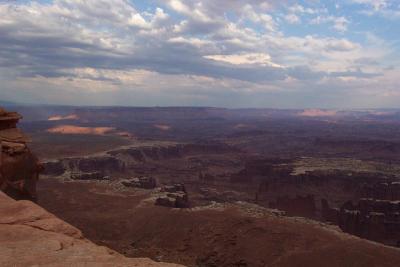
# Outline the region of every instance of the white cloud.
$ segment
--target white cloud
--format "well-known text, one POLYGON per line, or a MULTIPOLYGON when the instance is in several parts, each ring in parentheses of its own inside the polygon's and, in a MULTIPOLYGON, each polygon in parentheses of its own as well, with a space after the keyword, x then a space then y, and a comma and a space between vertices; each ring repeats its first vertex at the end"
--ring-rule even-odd
POLYGON ((286 16, 284 17, 287 22, 291 24, 297 24, 301 22, 300 18, 297 15, 293 14, 286 14, 288 15, 284 15, 286 16))
POLYGON ((364 6, 364 9, 360 10, 358 13, 364 14, 368 16, 371 16, 378 15, 382 18, 392 20, 396 20, 400 18, 400 6, 397 0, 352 0, 351 2, 354 4, 358 4, 364 6))
POLYGON ((188 6, 187 6, 184 4, 179 0, 171 0, 168 2, 171 8, 178 12, 185 14, 190 14, 191 12, 191 11, 188 6))
POLYGON ((179 13, 183 14, 197 21, 205 23, 209 23, 213 21, 213 19, 207 15, 207 14, 203 9, 201 4, 197 3, 198 4, 193 4, 189 6, 185 4, 180 0, 169 0, 168 3, 171 8, 175 11, 179 13))
MULTIPOLYGON (((350 90, 366 84, 364 80, 384 82, 391 93, 396 90, 390 82, 395 77, 382 69, 390 64, 382 64, 392 51, 388 43, 371 34, 361 42, 353 41, 349 18, 331 15, 327 9, 318 3, 286 6, 284 1, 238 0, 185 0, 155 1, 159 6, 152 6, 144 11, 137 9, 134 1, 122 0, 87 0, 58 0, 47 4, 37 2, 12 4, 6 3, 0 4, 0 81, 2 85, 0 97, 13 98, 12 92, 17 92, 26 99, 35 99, 31 92, 51 95, 48 102, 57 100, 56 91, 66 102, 77 101, 109 101, 111 93, 123 100, 134 94, 145 104, 149 97, 162 104, 165 98, 172 103, 177 100, 167 96, 172 84, 177 87, 175 93, 182 95, 182 99, 207 99, 212 104, 224 103, 226 94, 234 94, 237 101, 259 101, 257 94, 276 92, 295 92, 300 95, 319 91, 321 85, 328 88, 349 86, 350 90), (325 29, 332 28, 340 33, 341 38, 330 31, 316 31, 311 27, 297 31, 294 36, 286 31, 287 23, 297 24, 312 19, 309 23, 318 24, 325 29)), ((389 6, 379 5, 381 11, 389 6)), ((364 1, 363 5, 374 7, 364 1)))
POLYGON ((180 36, 178 37, 174 37, 169 39, 168 42, 174 44, 186 44, 195 47, 199 49, 209 49, 212 51, 216 49, 214 43, 208 40, 198 38, 190 37, 192 38, 187 38, 180 36))
POLYGON ((342 16, 341 17, 329 16, 318 16, 310 20, 310 24, 315 25, 326 23, 333 23, 333 29, 334 29, 340 32, 345 32, 348 30, 348 26, 350 22, 348 19, 342 16))
POLYGON ((245 53, 247 54, 227 55, 210 55, 204 56, 204 58, 211 59, 216 61, 220 61, 236 65, 252 65, 252 64, 264 66, 269 66, 278 68, 282 68, 282 66, 272 62, 271 56, 267 54, 263 53, 245 53))
POLYGON ((345 17, 339 17, 334 19, 334 29, 335 29, 340 32, 344 32, 347 31, 349 22, 345 17))
POLYGON ((289 11, 292 13, 296 13, 311 14, 316 14, 321 13, 321 10, 318 10, 310 8, 306 8, 303 6, 299 4, 294 4, 296 5, 292 5, 289 7, 289 11))
POLYGON ((389 5, 389 1, 387 0, 350 0, 354 3, 367 5, 371 7, 376 11, 384 9, 388 7, 389 5))
POLYGON ((248 19, 256 23, 258 23, 262 25, 266 30, 271 31, 276 31, 276 27, 277 27, 276 23, 272 16, 268 14, 256 12, 252 6, 248 4, 243 7, 243 15, 245 19, 248 19))

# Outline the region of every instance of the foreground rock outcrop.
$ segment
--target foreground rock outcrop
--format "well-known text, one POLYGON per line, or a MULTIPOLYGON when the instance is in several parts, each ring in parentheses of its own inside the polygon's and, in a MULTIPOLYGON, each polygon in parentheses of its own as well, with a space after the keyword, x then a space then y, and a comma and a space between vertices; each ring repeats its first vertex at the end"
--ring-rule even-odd
POLYGON ((79 230, 54 216, 30 201, 16 201, 8 197, 4 193, 0 192, 0 266, 11 266, 15 267, 24 266, 129 266, 152 267, 172 267, 180 265, 154 262, 149 259, 135 258, 127 258, 116 252, 105 247, 98 246, 85 239, 79 230))
POLYGON ((37 199, 36 190, 36 185, 39 173, 42 169, 42 167, 35 156, 26 145, 29 140, 17 127, 17 123, 22 118, 17 112, 8 112, 1 108, 0 109, 0 190, 15 199, 25 199, 34 201, 37 199))

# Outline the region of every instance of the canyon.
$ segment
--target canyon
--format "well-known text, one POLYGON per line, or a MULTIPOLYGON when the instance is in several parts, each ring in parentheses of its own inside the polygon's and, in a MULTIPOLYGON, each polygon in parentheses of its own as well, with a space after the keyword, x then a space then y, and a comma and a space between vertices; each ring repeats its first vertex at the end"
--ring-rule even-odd
MULTIPOLYGON (((8 181, 4 191, 16 201, 2 195, 4 206, 15 207, 22 204, 35 217, 37 212, 58 221, 57 229, 74 229, 79 232, 78 239, 88 244, 89 263, 105 259, 104 264, 113 261, 134 265, 141 260, 150 266, 167 262, 189 266, 395 266, 400 262, 399 179, 400 163, 397 159, 400 130, 392 112, 390 119, 369 113, 259 110, 236 110, 205 108, 94 108, 55 107, 39 108, 23 106, 15 108, 27 118, 19 126, 33 138, 27 147, 28 138, 20 139, 11 151, 3 139, 2 159, 13 158, 4 170, 26 170, 24 175, 13 175, 13 171, 2 172, 2 180, 12 181, 17 192, 10 190, 8 181), (87 129, 113 129, 109 131, 48 132, 64 124, 87 129)), ((15 118, 1 127, 15 129, 20 115, 4 112, 2 116, 15 118)), ((9 224, 19 226, 33 223, 31 219, 22 222, 18 219, 9 224)), ((65 257, 73 256, 74 250, 65 245, 65 257)), ((12 209, 5 207, 4 212, 9 215, 12 209)), ((7 261, 12 262, 12 254, 8 254, 7 261)))
POLYGON ((0 266, 7 266, 114 266, 142 266, 155 267, 162 266, 169 267, 180 266, 175 264, 157 263, 149 259, 137 259, 127 258, 110 249, 96 245, 85 238, 78 229, 59 219, 55 216, 32 202, 37 200, 36 185, 39 175, 43 168, 26 144, 28 139, 17 127, 18 121, 22 118, 18 113, 10 112, 0 109, 0 187, 0 266))

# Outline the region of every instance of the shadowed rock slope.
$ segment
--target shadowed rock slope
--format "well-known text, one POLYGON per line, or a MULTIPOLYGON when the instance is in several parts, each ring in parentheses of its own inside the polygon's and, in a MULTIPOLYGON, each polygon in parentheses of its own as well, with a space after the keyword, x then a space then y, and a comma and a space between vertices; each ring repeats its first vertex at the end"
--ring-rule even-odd
POLYGON ((181 266, 176 264, 158 263, 148 259, 134 258, 127 258, 110 249, 96 245, 85 239, 79 230, 54 216, 30 201, 16 201, 8 197, 4 193, 0 192, 0 266, 11 266, 15 267, 22 266, 130 266, 153 267, 168 267, 181 266))

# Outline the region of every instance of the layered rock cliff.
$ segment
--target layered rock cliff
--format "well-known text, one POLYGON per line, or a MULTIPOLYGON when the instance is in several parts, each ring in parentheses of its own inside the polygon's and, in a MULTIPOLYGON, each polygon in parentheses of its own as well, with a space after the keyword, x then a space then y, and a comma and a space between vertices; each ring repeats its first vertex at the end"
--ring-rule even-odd
POLYGON ((4 109, 0 108, 0 190, 4 192, 8 195, 17 200, 22 199, 31 200, 35 201, 37 199, 36 190, 36 184, 38 179, 38 175, 42 168, 37 159, 26 145, 29 140, 17 127, 18 121, 22 118, 18 113, 5 111, 4 109))

